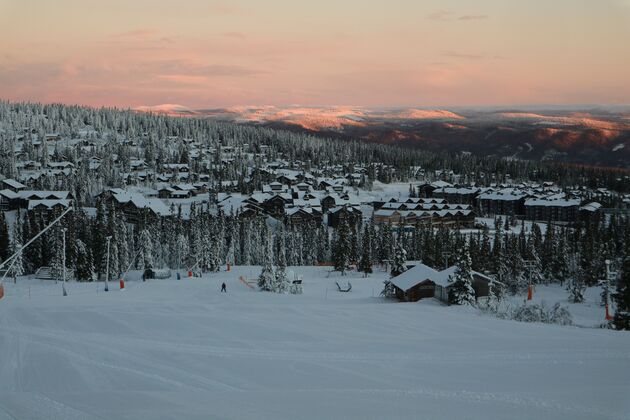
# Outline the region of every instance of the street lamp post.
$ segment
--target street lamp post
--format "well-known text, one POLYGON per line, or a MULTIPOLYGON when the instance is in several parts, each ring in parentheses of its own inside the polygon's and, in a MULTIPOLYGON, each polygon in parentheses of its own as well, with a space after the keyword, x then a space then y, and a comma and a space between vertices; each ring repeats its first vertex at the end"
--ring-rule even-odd
POLYGON ((109 269, 110 249, 110 243, 112 236, 107 236, 106 241, 107 239, 107 257, 106 268, 105 289, 106 293, 109 289, 108 287, 109 269))
POLYGON ((63 228, 61 229, 62 233, 62 238, 63 250, 62 254, 63 276, 63 281, 62 286, 63 296, 67 296, 66 283, 66 236, 67 228, 63 228))

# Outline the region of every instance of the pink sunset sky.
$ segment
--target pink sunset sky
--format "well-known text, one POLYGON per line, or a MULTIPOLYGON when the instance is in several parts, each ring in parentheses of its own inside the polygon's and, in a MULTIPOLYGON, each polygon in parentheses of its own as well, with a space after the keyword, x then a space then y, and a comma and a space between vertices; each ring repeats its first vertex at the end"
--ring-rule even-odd
POLYGON ((127 107, 176 102, 193 108, 272 104, 387 106, 459 106, 537 104, 626 104, 630 102, 630 0, 481 0, 477 1, 363 0, 239 0, 233 1, 189 0, 169 1, 153 0, 0 0, 0 99, 127 107))

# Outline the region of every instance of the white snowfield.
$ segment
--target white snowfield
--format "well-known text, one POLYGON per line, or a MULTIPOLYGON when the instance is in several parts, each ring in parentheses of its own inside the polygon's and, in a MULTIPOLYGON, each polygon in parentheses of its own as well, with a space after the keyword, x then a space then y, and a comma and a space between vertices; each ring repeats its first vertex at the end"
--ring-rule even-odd
POLYGON ((253 291, 238 280, 239 276, 257 277, 258 267, 237 267, 232 271, 183 280, 129 281, 123 293, 113 283, 109 293, 96 292, 96 284, 68 283, 68 297, 62 297, 60 283, 20 279, 17 285, 6 283, 6 297, 0 301, 0 419, 443 419, 630 419, 630 334, 600 329, 519 323, 491 318, 469 308, 445 307, 432 300, 404 304, 377 298, 385 272, 363 280, 356 272, 346 277, 353 283, 351 293, 337 292, 338 273, 326 278, 327 268, 296 268, 304 277, 304 295, 279 295, 253 291), (228 293, 219 293, 221 281, 226 281, 228 293))

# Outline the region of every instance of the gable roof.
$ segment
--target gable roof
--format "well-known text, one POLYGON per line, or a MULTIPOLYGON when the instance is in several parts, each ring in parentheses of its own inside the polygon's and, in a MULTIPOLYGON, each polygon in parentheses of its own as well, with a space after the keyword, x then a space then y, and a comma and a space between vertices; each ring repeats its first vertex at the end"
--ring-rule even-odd
POLYGON ((13 188, 20 189, 26 188, 26 186, 19 182, 13 179, 4 179, 2 182, 9 186, 13 188))
POLYGON ((424 264, 418 264, 390 280, 395 286, 404 291, 408 290, 414 286, 424 281, 429 280, 435 282, 440 278, 440 272, 424 264))
MULTIPOLYGON (((457 268, 456 264, 441 271, 438 271, 422 263, 419 263, 410 269, 391 279, 391 281, 395 286, 404 291, 408 290, 420 283, 429 280, 438 285, 443 287, 447 287, 450 285, 449 278, 454 275, 457 268)), ((496 282, 495 280, 481 273, 471 270, 471 274, 477 279, 483 279, 490 282, 496 282)))

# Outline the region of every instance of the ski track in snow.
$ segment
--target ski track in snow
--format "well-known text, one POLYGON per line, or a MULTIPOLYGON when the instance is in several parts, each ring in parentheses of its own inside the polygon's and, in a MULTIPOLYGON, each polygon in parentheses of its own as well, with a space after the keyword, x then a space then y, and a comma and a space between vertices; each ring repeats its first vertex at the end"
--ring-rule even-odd
POLYGON ((466 309, 427 304, 385 304, 372 296, 385 275, 378 273, 367 279, 352 278, 353 292, 344 295, 331 288, 335 281, 322 270, 305 268, 304 296, 282 296, 250 291, 238 282, 238 267, 234 273, 222 273, 203 279, 129 284, 127 291, 95 294, 92 285, 71 284, 71 296, 59 297, 58 286, 42 283, 28 284, 37 291, 30 300, 14 286, 0 303, 0 419, 205 418, 464 418, 629 419, 630 404, 622 398, 630 388, 627 373, 630 362, 630 335, 605 330, 517 323, 480 316, 466 309), (215 288, 226 279, 229 293, 221 296, 215 288))

